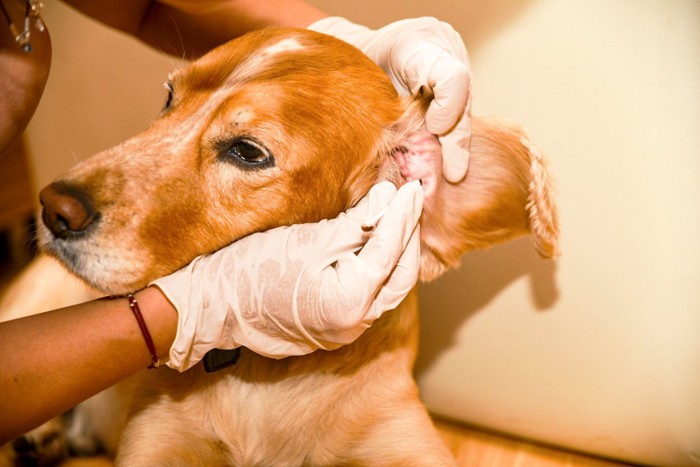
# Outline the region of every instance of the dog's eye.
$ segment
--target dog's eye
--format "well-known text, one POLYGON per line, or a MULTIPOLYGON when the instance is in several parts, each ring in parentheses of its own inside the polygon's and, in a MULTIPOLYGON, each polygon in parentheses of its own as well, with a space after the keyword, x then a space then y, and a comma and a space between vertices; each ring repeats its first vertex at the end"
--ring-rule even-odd
POLYGON ((241 138, 233 141, 227 144, 221 154, 222 159, 227 162, 233 162, 246 169, 253 169, 266 168, 274 165, 274 159, 267 150, 258 143, 252 140, 245 138, 241 138))
POLYGON ((170 109, 173 99, 174 89, 172 84, 173 83, 169 81, 165 83, 164 82, 164 86, 168 92, 165 104, 164 105, 162 111, 164 112, 170 109))

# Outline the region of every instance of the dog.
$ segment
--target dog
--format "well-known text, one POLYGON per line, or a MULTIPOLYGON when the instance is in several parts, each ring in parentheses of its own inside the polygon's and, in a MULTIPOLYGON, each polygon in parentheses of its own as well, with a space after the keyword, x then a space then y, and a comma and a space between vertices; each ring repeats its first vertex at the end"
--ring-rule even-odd
MULTIPOLYGON (((82 162, 42 191, 43 221, 38 233, 43 250, 95 289, 108 294, 126 294, 180 268, 199 255, 210 253, 250 234, 279 226, 330 219, 357 203, 377 181, 388 180, 398 185, 414 179, 421 179, 426 198, 421 219, 420 280, 432 280, 458 264, 462 254, 531 233, 535 250, 546 259, 557 255, 557 216, 544 159, 523 129, 496 119, 473 118, 469 171, 463 181, 454 185, 441 179, 439 141, 422 128, 426 99, 400 98, 385 73, 355 48, 332 37, 306 30, 284 28, 259 30, 226 43, 169 77, 167 102, 161 114, 143 133, 82 162)), ((431 422, 411 373, 418 346, 418 309, 415 289, 397 308, 385 313, 355 342, 339 349, 273 361, 242 348, 238 363, 215 373, 206 373, 200 364, 182 374, 163 367, 138 374, 116 453, 117 465, 455 465, 455 460, 431 422)), ((46 308, 54 307, 47 296, 46 308)))

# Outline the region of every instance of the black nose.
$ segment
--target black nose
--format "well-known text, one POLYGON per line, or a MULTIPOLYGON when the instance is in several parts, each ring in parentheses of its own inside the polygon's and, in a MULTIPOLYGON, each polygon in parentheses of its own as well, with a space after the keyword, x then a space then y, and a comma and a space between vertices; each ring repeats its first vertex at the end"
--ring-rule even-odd
POLYGON ((79 188, 75 186, 63 183, 51 183, 40 192, 40 202, 43 207, 42 214, 42 219, 47 228, 58 238, 69 239, 85 232, 86 229, 97 222, 100 214, 94 210, 89 195, 79 188))

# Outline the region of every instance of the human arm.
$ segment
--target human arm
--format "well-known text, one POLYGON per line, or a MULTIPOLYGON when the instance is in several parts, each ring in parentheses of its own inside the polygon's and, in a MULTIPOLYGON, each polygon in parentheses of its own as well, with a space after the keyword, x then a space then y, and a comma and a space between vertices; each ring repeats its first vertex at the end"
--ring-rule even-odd
POLYGON ((68 4, 85 14, 109 26, 139 38, 154 48, 178 57, 195 58, 223 43, 253 30, 271 26, 304 28, 327 15, 315 7, 301 0, 133 0, 117 2, 109 0, 63 0, 68 4))
MULTIPOLYGON (((11 321, 0 323, 0 354, 2 358, 0 369, 0 386, 2 393, 0 400, 0 445, 62 413, 84 400, 148 366, 151 359, 136 320, 131 312, 126 298, 98 300, 11 321)), ((176 334, 177 312, 157 288, 151 287, 135 294, 152 337, 159 357, 166 358, 176 334)))

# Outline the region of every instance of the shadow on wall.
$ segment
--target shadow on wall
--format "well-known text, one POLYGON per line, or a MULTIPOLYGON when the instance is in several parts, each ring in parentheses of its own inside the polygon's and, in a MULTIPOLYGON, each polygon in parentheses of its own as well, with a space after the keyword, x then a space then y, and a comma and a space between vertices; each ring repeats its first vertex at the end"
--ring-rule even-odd
POLYGON ((556 280, 556 261, 541 259, 535 254, 530 237, 525 237, 482 251, 478 251, 463 255, 460 269, 450 271, 434 282, 420 286, 421 333, 420 340, 420 350, 415 372, 418 377, 439 358, 441 354, 455 345, 454 338, 464 324, 481 310, 511 284, 523 276, 529 276, 531 303, 526 304, 544 313, 554 306, 559 296, 556 280), (439 314, 439 319, 434 319, 435 314, 439 314))

